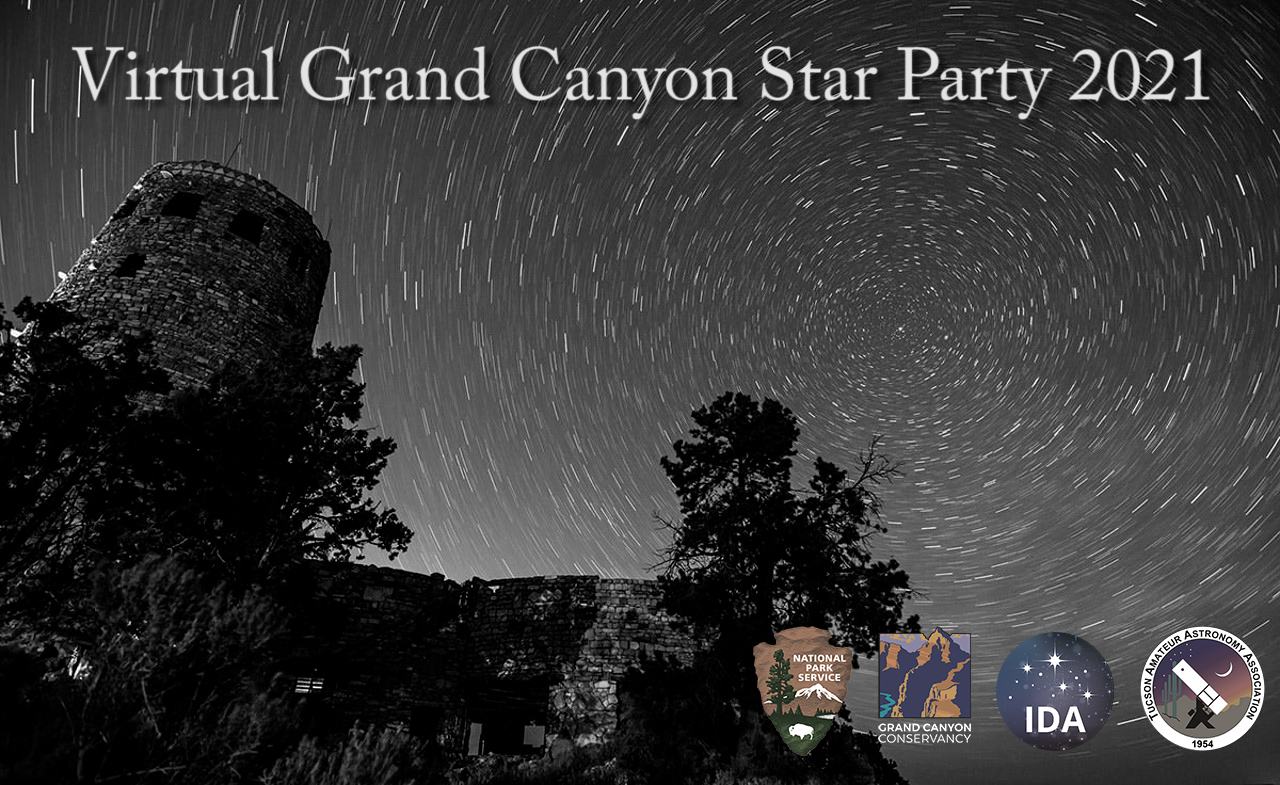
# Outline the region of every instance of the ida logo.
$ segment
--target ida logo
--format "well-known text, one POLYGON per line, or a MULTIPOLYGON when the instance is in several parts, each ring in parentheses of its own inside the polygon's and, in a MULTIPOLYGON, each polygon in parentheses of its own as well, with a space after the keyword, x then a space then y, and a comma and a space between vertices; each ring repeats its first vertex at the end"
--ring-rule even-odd
POLYGON ((1029 638, 1013 649, 1004 662, 997 680, 998 706, 1006 725, 1022 741, 1039 749, 1059 751, 1072 749, 1086 742, 1100 730, 1109 716, 1113 701, 1113 680, 1108 666, 1101 654, 1082 638, 1067 633, 1051 632, 1029 638))
POLYGON ((815 627, 799 627, 776 633, 777 644, 760 643, 753 648, 759 689, 766 714, 789 748, 800 755, 808 755, 826 735, 843 704, 852 667, 852 649, 831 646, 829 632, 815 627))
POLYGON ((1026 733, 1051 733, 1060 729, 1064 734, 1073 731, 1083 734, 1087 731, 1077 706, 1069 706, 1066 717, 1059 728, 1059 716, 1057 710, 1050 706, 1039 706, 1037 720, 1034 724, 1033 732, 1032 707, 1026 706, 1026 733))

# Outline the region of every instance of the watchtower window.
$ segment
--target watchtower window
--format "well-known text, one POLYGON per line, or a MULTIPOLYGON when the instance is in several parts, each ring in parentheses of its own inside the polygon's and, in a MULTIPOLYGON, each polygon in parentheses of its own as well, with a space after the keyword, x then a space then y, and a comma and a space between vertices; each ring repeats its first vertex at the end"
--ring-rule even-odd
POLYGON ((143 266, 145 262, 145 255, 137 253, 133 253, 125 257, 116 268, 113 272, 113 276, 133 278, 143 266))
POLYGON ((264 225, 264 218, 254 212, 242 209, 237 214, 231 222, 228 228, 229 232, 256 244, 260 242, 264 225))
POLYGON ((419 705, 412 707, 409 724, 409 733, 416 738, 424 740, 432 740, 437 736, 443 712, 437 707, 419 705))
POLYGON ((131 198, 124 202, 111 217, 112 221, 126 218, 132 214, 140 201, 136 198, 131 198))
POLYGON ((290 273, 299 276, 304 274, 308 266, 308 261, 304 252, 301 246, 296 245, 292 247, 287 263, 287 266, 290 273))
POLYGON ((493 679, 486 682, 473 683, 467 686, 468 715, 470 726, 468 745, 468 755, 491 753, 508 755, 538 753, 544 744, 547 724, 547 708, 549 697, 549 680, 544 675, 526 679, 493 679))
POLYGON ((161 211, 162 216, 173 216, 187 218, 196 218, 202 199, 202 195, 186 192, 179 192, 170 198, 161 211))

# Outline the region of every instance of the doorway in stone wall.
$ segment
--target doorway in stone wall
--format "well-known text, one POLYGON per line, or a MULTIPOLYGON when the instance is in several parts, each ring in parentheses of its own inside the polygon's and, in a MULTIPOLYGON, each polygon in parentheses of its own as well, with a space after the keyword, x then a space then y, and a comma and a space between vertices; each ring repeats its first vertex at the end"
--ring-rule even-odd
POLYGON ((467 698, 469 727, 468 755, 493 754, 512 755, 541 754, 545 740, 549 695, 549 679, 543 675, 527 678, 496 678, 488 680, 473 680, 469 686, 467 698))

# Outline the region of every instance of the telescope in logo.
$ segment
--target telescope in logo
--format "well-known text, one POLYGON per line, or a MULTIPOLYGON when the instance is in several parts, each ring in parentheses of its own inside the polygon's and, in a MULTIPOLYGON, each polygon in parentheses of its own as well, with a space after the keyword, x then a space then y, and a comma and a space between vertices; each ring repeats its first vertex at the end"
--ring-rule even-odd
POLYGON ((1213 687, 1184 660, 1180 660, 1172 670, 1182 681, 1186 685, 1194 691, 1198 699, 1215 714, 1219 714, 1229 706, 1228 702, 1221 697, 1213 687))

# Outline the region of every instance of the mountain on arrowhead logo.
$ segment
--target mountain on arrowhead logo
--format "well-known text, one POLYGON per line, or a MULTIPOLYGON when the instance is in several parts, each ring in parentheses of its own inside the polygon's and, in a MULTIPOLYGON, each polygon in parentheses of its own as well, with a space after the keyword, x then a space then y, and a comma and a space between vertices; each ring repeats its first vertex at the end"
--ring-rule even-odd
POLYGON ((971 681, 970 635, 965 633, 948 634, 939 627, 929 634, 881 634, 879 642, 879 717, 914 718, 970 717, 971 681))
POLYGON ((852 667, 852 649, 830 646, 830 632, 814 627, 800 627, 777 632, 777 644, 760 643, 753 648, 759 689, 766 714, 788 747, 798 754, 807 756, 826 735, 843 704, 852 667))

